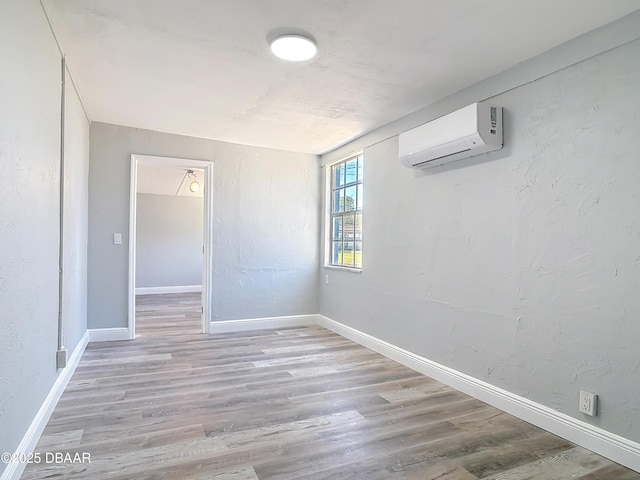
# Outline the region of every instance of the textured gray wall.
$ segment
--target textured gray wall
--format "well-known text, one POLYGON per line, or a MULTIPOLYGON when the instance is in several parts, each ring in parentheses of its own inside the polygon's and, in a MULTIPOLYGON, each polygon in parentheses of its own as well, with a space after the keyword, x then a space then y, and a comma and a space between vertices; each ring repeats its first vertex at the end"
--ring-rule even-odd
POLYGON ((639 322, 640 248, 640 44, 638 40, 491 99, 505 108, 505 149, 427 172, 403 168, 398 161, 397 135, 365 149, 364 269, 360 275, 326 269, 331 283, 320 287, 320 313, 452 368, 628 438, 640 442, 639 322), (600 394, 600 416, 593 418, 578 413, 578 395, 581 388, 600 394))
POLYGON ((66 85, 65 134, 65 144, 64 247, 63 288, 63 321, 64 343, 70 354, 87 330, 87 246, 88 224, 88 181, 89 159, 89 124, 79 99, 70 81, 66 85))
POLYGON ((214 229, 213 240, 213 319, 221 320, 317 313, 317 281, 319 213, 319 169, 315 155, 299 154, 93 122, 91 129, 91 150, 89 216, 89 328, 125 327, 127 323, 128 236, 130 155, 135 154, 209 160, 213 162, 214 229), (113 232, 123 232, 123 245, 112 245, 113 232))
MULTIPOLYGON (((1 106, 0 111, 0 220, 0 353, 0 452, 11 452, 15 450, 57 378, 56 363, 58 292, 60 109, 60 56, 39 3, 35 0, 4 2, 0 19, 0 43, 3 47, 5 69, 0 77, 1 106)), ((83 307, 86 272, 83 249, 86 244, 86 204, 88 151, 88 125, 81 113, 75 93, 70 88, 67 105, 69 116, 65 143, 68 148, 69 181, 67 195, 68 214, 65 223, 65 235, 69 249, 77 250, 64 258, 69 268, 65 274, 65 309, 66 346, 72 351, 85 331, 86 316, 83 307)), ((0 475, 5 466, 0 464, 0 475)))
POLYGON ((137 201, 136 287, 154 287, 196 285, 202 285, 203 245, 203 197, 145 194, 138 193, 137 201))

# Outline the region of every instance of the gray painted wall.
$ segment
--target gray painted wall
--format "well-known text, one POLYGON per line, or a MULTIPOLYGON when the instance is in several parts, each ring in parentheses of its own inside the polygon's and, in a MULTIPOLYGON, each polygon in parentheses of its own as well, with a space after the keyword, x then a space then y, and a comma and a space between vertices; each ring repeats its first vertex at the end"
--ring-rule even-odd
MULTIPOLYGON (((324 315, 447 366, 633 440, 640 441, 640 384, 639 380, 640 302, 636 291, 640 281, 640 94, 640 39, 495 97, 492 101, 505 108, 505 149, 496 153, 427 171, 405 169, 399 164, 397 135, 364 149, 365 167, 364 268, 361 274, 323 269, 322 274, 330 274, 330 284, 320 286, 320 311, 324 315), (600 416, 593 418, 578 413, 578 394, 581 388, 600 394, 600 416)), ((500 85, 501 75, 492 80, 500 85)))
POLYGON ((63 342, 70 354, 87 330, 87 246, 88 224, 88 181, 89 159, 89 124, 77 94, 69 80, 66 84, 65 128, 64 235, 63 300, 63 342))
POLYGON ((213 319, 220 320, 317 313, 317 283, 319 212, 319 170, 316 156, 240 145, 99 123, 91 123, 90 193, 89 204, 89 328, 125 327, 127 323, 128 229, 129 205, 130 155, 137 154, 208 160, 214 164, 213 319), (112 245, 113 232, 123 232, 123 245, 112 245))
MULTIPOLYGON (((58 292, 60 110, 60 56, 38 0, 27 0, 18 2, 3 2, 3 14, 0 18, 0 43, 3 47, 4 72, 0 77, 0 182, 2 193, 0 197, 0 327, 0 405, 0 452, 11 452, 15 450, 57 378, 56 364, 58 292)), ((88 127, 73 91, 69 89, 67 135, 69 183, 67 188, 68 212, 65 225, 69 251, 64 260, 70 266, 65 275, 65 311, 66 345, 72 351, 85 330, 84 293, 86 286, 86 270, 83 249, 86 244, 86 211, 88 127)))
POLYGON ((136 287, 154 287, 196 285, 201 285, 202 281, 203 249, 203 198, 168 195, 145 194, 137 193, 137 200, 136 287))

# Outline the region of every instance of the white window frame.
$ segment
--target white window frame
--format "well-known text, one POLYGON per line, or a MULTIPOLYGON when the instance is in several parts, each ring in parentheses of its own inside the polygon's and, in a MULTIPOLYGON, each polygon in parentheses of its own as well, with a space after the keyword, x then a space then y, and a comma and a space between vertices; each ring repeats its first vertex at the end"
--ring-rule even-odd
POLYGON ((358 272, 362 270, 362 228, 364 188, 364 160, 362 151, 331 164, 327 165, 326 172, 326 231, 325 268, 342 269, 358 272), (341 191, 345 194, 350 187, 355 189, 354 209, 347 211, 335 211, 335 191, 341 191), (342 218, 338 223, 344 225, 345 218, 353 216, 353 238, 344 238, 345 232, 342 228, 341 235, 335 235, 334 228, 336 224, 335 219, 342 218), (353 264, 334 263, 334 246, 338 241, 341 246, 339 251, 344 253, 340 258, 343 263, 345 247, 350 246, 353 253, 353 264), (355 181, 346 182, 346 164, 357 159, 355 181), (337 187, 334 177, 334 171, 341 165, 345 165, 344 176, 344 182, 337 187), (357 215, 360 219, 360 230, 356 232, 357 215), (356 265, 357 252, 360 252, 360 265, 356 265), (358 175, 358 165, 362 165, 362 176, 358 175), (338 236, 342 238, 337 240, 338 236))

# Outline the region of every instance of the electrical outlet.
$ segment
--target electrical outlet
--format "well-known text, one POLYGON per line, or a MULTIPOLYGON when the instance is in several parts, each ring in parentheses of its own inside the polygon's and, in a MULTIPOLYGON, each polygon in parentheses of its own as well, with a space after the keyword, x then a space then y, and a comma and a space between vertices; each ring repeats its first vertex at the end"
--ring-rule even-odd
POLYGON ((327 274, 325 274, 325 284, 328 285, 329 285, 329 275, 327 274))
POLYGON ((591 416, 595 416, 597 413, 597 402, 598 398, 597 394, 592 393, 585 391, 580 391, 579 411, 587 415, 591 416))

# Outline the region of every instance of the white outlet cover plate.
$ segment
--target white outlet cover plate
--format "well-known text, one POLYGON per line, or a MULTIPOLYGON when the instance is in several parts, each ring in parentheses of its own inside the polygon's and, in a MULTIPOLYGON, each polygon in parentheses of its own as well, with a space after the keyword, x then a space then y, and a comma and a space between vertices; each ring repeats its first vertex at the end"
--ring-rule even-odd
POLYGON ((592 393, 585 391, 580 391, 579 411, 587 415, 591 416, 595 416, 597 411, 597 401, 598 397, 597 394, 592 393))

